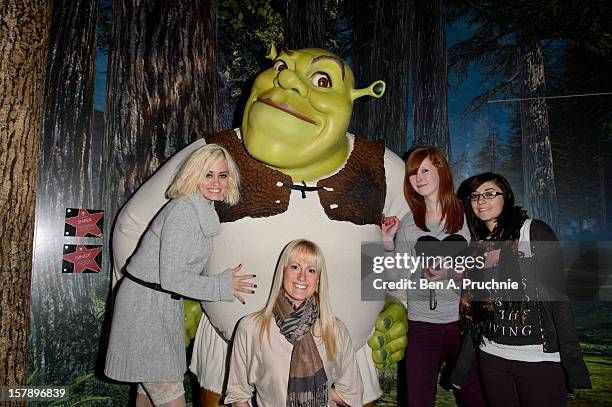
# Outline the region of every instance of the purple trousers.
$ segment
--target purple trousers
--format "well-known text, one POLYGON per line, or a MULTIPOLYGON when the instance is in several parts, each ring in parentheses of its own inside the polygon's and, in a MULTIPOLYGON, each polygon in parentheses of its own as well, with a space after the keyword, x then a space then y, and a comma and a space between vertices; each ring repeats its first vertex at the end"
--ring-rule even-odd
MULTIPOLYGON (((458 322, 438 324, 409 320, 408 344, 406 350, 404 359, 399 363, 404 365, 400 367, 398 393, 400 405, 405 405, 411 407, 427 407, 435 405, 438 379, 442 363, 447 362, 447 368, 452 367, 460 350, 461 338, 458 322)), ((486 406, 479 382, 477 364, 473 363, 467 384, 460 390, 453 390, 458 407, 481 407, 486 406)))
POLYGON ((479 351, 480 372, 482 384, 490 407, 560 407, 567 405, 566 396, 565 377, 560 362, 528 362, 514 361, 502 358, 479 351))

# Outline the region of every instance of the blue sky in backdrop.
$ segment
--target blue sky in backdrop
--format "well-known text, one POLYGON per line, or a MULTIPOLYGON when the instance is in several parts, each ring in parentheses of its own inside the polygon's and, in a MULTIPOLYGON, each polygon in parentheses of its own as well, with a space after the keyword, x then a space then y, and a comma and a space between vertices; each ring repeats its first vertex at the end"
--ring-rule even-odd
MULTIPOLYGON (((499 136, 498 143, 504 144, 511 135, 511 124, 513 103, 518 102, 487 103, 477 112, 464 116, 464 111, 472 99, 482 93, 486 89, 491 87, 489 83, 482 83, 483 73, 479 68, 473 65, 469 68, 466 80, 457 89, 449 88, 448 97, 448 115, 451 137, 453 161, 463 153, 467 153, 468 160, 474 160, 476 155, 487 142, 487 138, 491 130, 495 130, 499 136)), ((450 26, 446 25, 447 48, 468 37, 471 33, 466 25, 460 22, 450 26)), ((455 174, 458 179, 464 179, 473 174, 463 173, 465 174, 455 174)), ((449 73, 449 83, 455 83, 453 73, 449 73)), ((469 169, 463 165, 464 170, 469 169)))
POLYGON ((105 98, 106 92, 105 90, 107 74, 108 58, 108 54, 105 52, 101 52, 99 49, 96 54, 96 65, 95 80, 94 103, 94 110, 105 111, 105 98))

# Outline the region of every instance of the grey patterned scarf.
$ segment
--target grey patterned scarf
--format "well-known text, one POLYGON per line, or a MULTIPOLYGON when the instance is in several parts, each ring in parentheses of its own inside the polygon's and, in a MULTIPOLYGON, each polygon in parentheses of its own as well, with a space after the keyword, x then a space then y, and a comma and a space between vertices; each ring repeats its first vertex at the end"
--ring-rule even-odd
POLYGON ((275 320, 280 329, 281 334, 294 346, 291 357, 286 406, 291 407, 327 407, 328 399, 327 379, 321 358, 311 332, 312 327, 317 319, 318 315, 318 305, 314 296, 307 299, 296 310, 283 291, 277 298, 274 308, 275 320))

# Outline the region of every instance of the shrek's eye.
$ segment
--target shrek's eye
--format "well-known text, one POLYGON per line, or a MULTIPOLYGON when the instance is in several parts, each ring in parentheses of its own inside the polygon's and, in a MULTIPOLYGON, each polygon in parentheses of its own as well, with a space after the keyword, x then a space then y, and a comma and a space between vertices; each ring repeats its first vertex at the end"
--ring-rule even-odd
POLYGON ((323 87, 327 88, 332 87, 332 83, 330 78, 328 74, 321 72, 316 72, 312 77, 312 84, 318 87, 323 87))
POLYGON ((274 69, 279 72, 283 70, 288 68, 287 64, 282 60, 277 60, 274 64, 273 69, 274 69))

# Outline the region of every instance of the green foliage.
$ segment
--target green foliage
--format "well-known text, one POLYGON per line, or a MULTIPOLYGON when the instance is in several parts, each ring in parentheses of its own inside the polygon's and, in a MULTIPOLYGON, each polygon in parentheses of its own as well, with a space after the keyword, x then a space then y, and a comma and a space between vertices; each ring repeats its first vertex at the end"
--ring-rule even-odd
POLYGON ((274 29, 279 21, 279 15, 273 8, 269 0, 245 0, 239 1, 231 0, 222 2, 218 7, 218 14, 219 20, 229 22, 234 30, 248 30, 254 27, 250 26, 254 21, 257 25, 254 34, 254 38, 263 39, 271 39, 268 29, 274 29))
POLYGON ((612 377, 612 359, 609 355, 605 357, 587 354, 585 358, 591 381, 592 389, 584 390, 579 390, 569 395, 568 407, 581 407, 608 406, 612 391, 610 387, 610 377, 612 377))
POLYGON ((95 313, 98 320, 102 322, 105 317, 107 307, 110 307, 111 302, 110 299, 110 292, 112 268, 108 272, 104 272, 99 274, 95 281, 95 313))
POLYGON ((122 384, 116 384, 105 382, 95 377, 93 373, 87 373, 73 379, 70 383, 65 384, 68 388, 68 397, 64 399, 52 402, 45 401, 35 402, 29 402, 29 406, 69 407, 78 406, 104 407, 112 405, 127 405, 129 394, 129 386, 122 384))
POLYGON ((95 303, 95 310, 96 316, 101 322, 104 318, 106 309, 106 304, 107 306, 106 300, 98 298, 96 298, 95 303))
MULTIPOLYGON (((262 58, 270 43, 282 45, 284 36, 284 17, 281 13, 282 2, 271 0, 229 0, 227 1, 218 1, 216 6, 218 22, 218 47, 220 58, 220 70, 224 72, 229 71, 231 79, 246 80, 255 77, 268 63, 262 58)), ((350 46, 350 26, 344 0, 325 0, 324 4, 326 31, 326 42, 325 47, 343 57, 347 57, 350 46)))
POLYGON ((222 71, 229 71, 232 78, 240 78, 244 80, 252 77, 261 71, 262 65, 261 57, 270 43, 281 44, 283 37, 283 23, 282 16, 273 8, 271 0, 230 0, 217 2, 218 28, 218 46, 222 71))
POLYGON ((324 0, 326 30, 325 47, 336 54, 345 59, 349 57, 351 49, 352 32, 350 7, 351 2, 343 0, 324 0))
MULTIPOLYGON (((122 406, 128 405, 130 393, 131 384, 113 383, 101 380, 92 373, 87 373, 73 379, 70 383, 66 384, 68 388, 68 397, 61 400, 51 402, 47 401, 29 402, 29 406, 66 407, 82 406, 93 407, 122 406)), ((192 402, 192 381, 190 376, 186 375, 183 383, 185 391, 185 395, 187 403, 192 402)))
POLYGON ((612 359, 612 302, 576 302, 575 307, 576 325, 578 334, 580 339, 583 343, 583 350, 589 354, 598 355, 605 355, 612 359))

